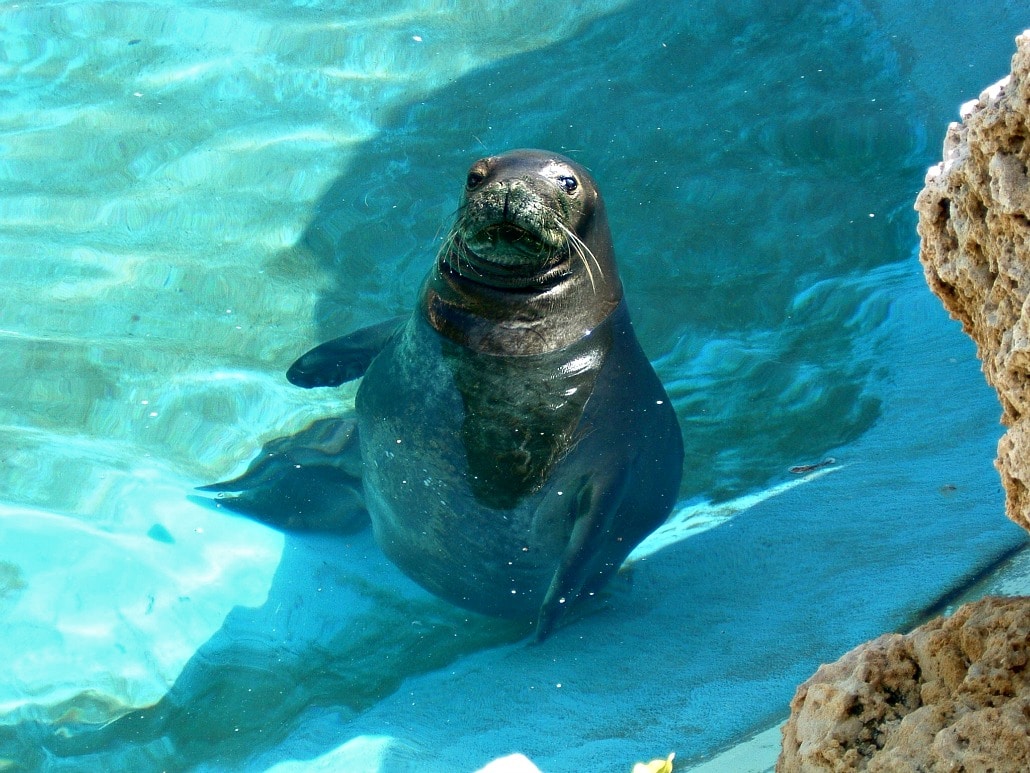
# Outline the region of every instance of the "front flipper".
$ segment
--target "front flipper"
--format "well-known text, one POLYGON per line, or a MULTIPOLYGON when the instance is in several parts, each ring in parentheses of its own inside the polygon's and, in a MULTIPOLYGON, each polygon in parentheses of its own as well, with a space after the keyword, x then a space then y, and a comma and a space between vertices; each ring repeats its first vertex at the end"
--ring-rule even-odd
POLYGON ((248 469, 235 479, 199 487, 199 491, 216 492, 218 505, 280 529, 342 533, 354 533, 368 524, 368 515, 363 503, 361 483, 361 463, 356 419, 331 419, 317 420, 295 435, 274 439, 265 444, 248 469))
POLYGON ((573 501, 573 529, 558 567, 552 579, 539 612, 535 637, 537 642, 543 641, 578 598, 584 587, 599 585, 618 568, 619 561, 607 566, 608 555, 620 552, 609 548, 609 541, 619 537, 610 531, 616 515, 623 501, 629 477, 629 469, 623 469, 609 480, 602 480, 600 474, 585 475, 573 501))
POLYGON ((292 384, 306 388, 337 386, 362 376, 371 363, 408 317, 396 317, 387 321, 373 325, 316 346, 296 360, 287 371, 286 377, 292 384))

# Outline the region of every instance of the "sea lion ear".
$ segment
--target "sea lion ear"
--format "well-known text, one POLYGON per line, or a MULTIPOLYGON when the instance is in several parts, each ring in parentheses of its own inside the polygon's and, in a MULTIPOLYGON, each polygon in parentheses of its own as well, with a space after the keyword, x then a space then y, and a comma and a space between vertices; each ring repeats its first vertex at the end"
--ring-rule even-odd
POLYGON ((286 376, 290 383, 305 388, 334 387, 355 379, 363 375, 373 360, 382 350, 408 317, 397 317, 382 323, 361 329, 345 336, 328 341, 310 350, 295 361, 288 370, 286 376))

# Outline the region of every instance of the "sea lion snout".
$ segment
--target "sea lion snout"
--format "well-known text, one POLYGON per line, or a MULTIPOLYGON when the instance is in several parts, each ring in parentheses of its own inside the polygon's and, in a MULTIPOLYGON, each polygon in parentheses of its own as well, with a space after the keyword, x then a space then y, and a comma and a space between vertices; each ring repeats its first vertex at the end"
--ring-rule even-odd
POLYGON ((517 178, 491 181, 468 195, 456 226, 465 245, 475 254, 484 258, 495 256, 497 262, 504 263, 522 262, 518 258, 534 259, 538 265, 543 265, 553 251, 563 248, 565 241, 560 224, 564 218, 563 208, 547 194, 547 180, 532 181, 517 178))

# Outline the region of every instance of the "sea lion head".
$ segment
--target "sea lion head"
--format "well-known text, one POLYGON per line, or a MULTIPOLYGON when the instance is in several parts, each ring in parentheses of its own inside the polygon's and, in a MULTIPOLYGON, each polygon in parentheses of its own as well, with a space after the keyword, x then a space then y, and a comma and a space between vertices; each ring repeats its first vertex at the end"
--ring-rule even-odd
POLYGON ((458 215, 442 255, 451 269, 470 280, 501 288, 543 289, 581 270, 594 287, 603 280, 610 261, 610 243, 603 201, 588 170, 561 155, 535 150, 518 150, 477 160, 469 169, 458 215), (600 257, 591 247, 599 247, 600 257))
POLYGON ((535 353, 555 349, 587 334, 617 306, 623 293, 615 265, 603 199, 592 176, 584 167, 561 155, 539 150, 521 149, 476 160, 469 169, 455 220, 440 250, 436 268, 426 287, 427 316, 434 327, 449 337, 477 349, 505 354, 535 353))

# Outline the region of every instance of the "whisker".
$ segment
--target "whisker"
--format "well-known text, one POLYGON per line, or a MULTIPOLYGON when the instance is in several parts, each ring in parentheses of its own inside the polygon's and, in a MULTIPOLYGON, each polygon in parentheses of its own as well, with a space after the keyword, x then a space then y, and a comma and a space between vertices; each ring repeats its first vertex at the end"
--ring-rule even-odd
POLYGON ((604 278, 604 271, 596 257, 586 244, 577 236, 579 235, 572 234, 579 245, 587 254, 593 262, 601 277, 604 278))
POLYGON ((468 271, 480 277, 484 276, 482 272, 468 256, 466 244, 460 240, 457 225, 450 230, 445 238, 437 255, 437 261, 452 264, 447 256, 452 256, 455 264, 453 269, 463 271, 468 271))
POLYGON ((466 244, 460 239, 459 225, 468 207, 466 201, 461 201, 451 214, 450 220, 452 224, 437 253, 437 262, 443 262, 450 265, 451 261, 447 256, 453 256, 454 270, 469 270, 473 273, 482 276, 481 272, 468 257, 466 244))
POLYGON ((434 239, 439 237, 444 228, 446 223, 451 223, 452 225, 448 226, 448 239, 454 230, 459 219, 459 215, 466 207, 464 203, 460 203, 439 226, 435 235, 434 239))
POLYGON ((454 230, 452 229, 447 233, 442 242, 436 256, 437 262, 444 262, 446 256, 452 249, 454 242, 454 230))
POLYGON ((593 272, 591 268, 590 263, 587 259, 587 254, 592 259, 602 278, 604 275, 599 263, 589 248, 577 235, 561 222, 556 223, 561 231, 566 234, 568 241, 568 246, 570 257, 573 250, 586 269, 591 285, 592 291, 596 294, 596 285, 593 272))

